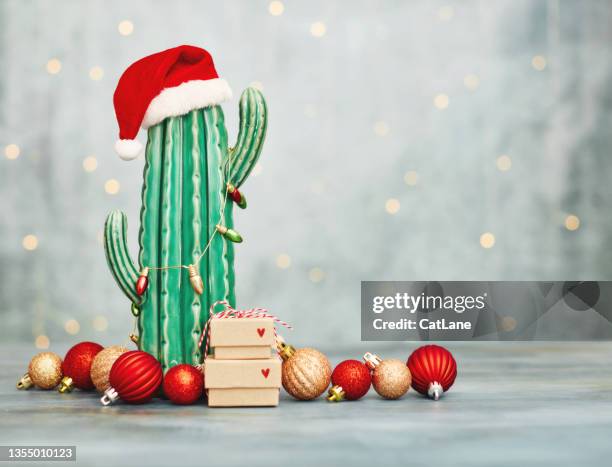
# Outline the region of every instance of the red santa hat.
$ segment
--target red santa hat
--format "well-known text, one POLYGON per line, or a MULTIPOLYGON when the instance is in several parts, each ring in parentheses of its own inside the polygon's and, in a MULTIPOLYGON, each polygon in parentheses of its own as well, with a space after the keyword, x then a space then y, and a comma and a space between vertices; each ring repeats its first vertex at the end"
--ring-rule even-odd
POLYGON ((115 150, 123 160, 135 159, 142 151, 143 146, 136 138, 140 127, 145 129, 162 121, 167 117, 183 115, 195 109, 216 105, 231 98, 231 90, 226 81, 218 77, 211 55, 204 49, 192 46, 182 45, 140 59, 127 68, 121 77, 114 94, 114 106, 119 128, 119 139, 115 145, 115 150))

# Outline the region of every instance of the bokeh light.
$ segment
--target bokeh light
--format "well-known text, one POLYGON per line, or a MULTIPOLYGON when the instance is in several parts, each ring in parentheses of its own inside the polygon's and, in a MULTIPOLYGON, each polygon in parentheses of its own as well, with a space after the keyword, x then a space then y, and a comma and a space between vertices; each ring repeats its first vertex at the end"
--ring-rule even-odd
POLYGON ((24 236, 22 240, 22 245, 25 250, 32 251, 37 249, 38 245, 38 240, 37 236, 32 234, 27 234, 29 235, 24 236))
POLYGON ((400 209, 400 203, 399 199, 391 198, 386 201, 385 205, 385 209, 388 214, 395 215, 400 209))
POLYGON ((12 160, 16 159, 20 156, 21 150, 20 152, 20 148, 17 144, 11 143, 13 144, 8 144, 4 149, 5 157, 10 160, 12 160))
POLYGON ((511 169, 512 165, 512 159, 507 155, 501 155, 497 158, 496 163, 496 165, 499 171, 507 171, 511 169))
POLYGON ((118 29, 119 33, 123 36, 128 36, 132 34, 134 29, 134 27, 133 23, 129 20, 122 20, 118 25, 118 29))
POLYGON ((439 94, 434 97, 434 103, 435 107, 441 110, 446 109, 449 105, 449 99, 448 95, 444 94, 439 94))
POLYGON ((286 269, 290 267, 291 263, 291 259, 289 255, 285 254, 279 254, 276 259, 276 264, 278 268, 282 269, 286 269))
POLYGON ((317 37, 318 38, 323 37, 326 33, 327 29, 325 23, 319 21, 311 24, 310 28, 310 32, 313 37, 317 37))
POLYGON ((38 335, 35 339, 34 343, 35 343, 36 348, 41 350, 48 349, 50 345, 50 341, 48 337, 45 335, 38 335))
POLYGON ((69 319, 71 320, 67 320, 64 324, 64 328, 67 333, 71 335, 75 335, 79 333, 80 329, 80 325, 78 321, 74 319, 69 319))
POLYGON ((98 165, 98 163, 96 157, 92 155, 93 156, 89 156, 84 159, 82 165, 83 165, 83 169, 87 172, 92 172, 96 170, 98 165))
POLYGON ((276 1, 276 0, 270 2, 268 8, 270 14, 274 16, 279 16, 283 14, 284 10, 284 4, 280 1, 276 1))
POLYGON ((579 229, 580 225, 580 220, 577 215, 569 214, 565 219, 564 225, 567 230, 572 231, 579 229))
POLYGON ((52 58, 47 62, 46 67, 48 73, 51 74, 57 74, 61 71, 62 65, 59 59, 55 58, 52 58))
POLYGON ((496 239, 495 238, 494 234, 493 234, 489 232, 484 232, 480 237, 480 244, 483 248, 488 249, 492 248, 495 244, 496 239))
POLYGON ((120 182, 115 179, 110 179, 105 182, 104 188, 106 192, 107 193, 113 195, 117 194, 120 190, 120 182))

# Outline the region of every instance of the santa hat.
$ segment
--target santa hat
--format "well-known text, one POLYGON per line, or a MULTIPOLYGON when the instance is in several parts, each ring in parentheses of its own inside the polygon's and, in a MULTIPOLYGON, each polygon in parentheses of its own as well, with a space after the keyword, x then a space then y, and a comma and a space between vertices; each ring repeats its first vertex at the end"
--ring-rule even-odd
POLYGON ((211 55, 206 50, 193 46, 183 45, 142 58, 128 67, 121 77, 114 94, 114 106, 119 128, 119 140, 115 143, 115 148, 120 157, 125 160, 134 159, 141 153, 143 146, 136 138, 140 127, 145 129, 162 121, 167 117, 183 115, 195 109, 216 105, 231 98, 231 90, 226 81, 218 77, 211 55))

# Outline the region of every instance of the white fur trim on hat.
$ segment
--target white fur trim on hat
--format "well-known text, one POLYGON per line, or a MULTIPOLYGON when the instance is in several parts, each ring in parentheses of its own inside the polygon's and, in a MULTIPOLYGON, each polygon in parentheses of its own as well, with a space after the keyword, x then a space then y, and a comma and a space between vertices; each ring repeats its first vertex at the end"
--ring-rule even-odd
POLYGON ((227 82, 224 79, 218 78, 207 80, 194 80, 183 83, 178 86, 165 89, 150 102, 141 125, 144 130, 162 121, 167 117, 183 115, 193 110, 219 104, 231 98, 232 92, 227 82))
POLYGON ((121 159, 128 161, 137 158, 141 153, 143 149, 143 145, 139 141, 135 139, 131 140, 125 139, 121 139, 116 141, 115 146, 115 150, 121 159))

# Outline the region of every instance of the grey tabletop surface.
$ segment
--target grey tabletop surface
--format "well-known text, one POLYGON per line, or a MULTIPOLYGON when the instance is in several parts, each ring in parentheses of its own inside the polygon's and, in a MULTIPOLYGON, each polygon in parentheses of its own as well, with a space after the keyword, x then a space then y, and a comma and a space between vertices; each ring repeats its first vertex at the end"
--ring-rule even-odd
MULTIPOLYGON (((179 408, 161 399, 147 405, 102 407, 95 393, 83 392, 61 395, 54 391, 17 391, 14 385, 34 351, 28 346, 4 345, 0 378, 0 423, 3 445, 77 445, 77 465, 218 466, 324 465, 343 466, 399 465, 456 466, 609 465, 612 454, 612 343, 480 343, 447 344, 456 357, 460 371, 455 384, 442 400, 435 402, 421 397, 411 391, 400 401, 382 401, 373 390, 359 402, 328 403, 322 398, 312 402, 297 402, 283 392, 278 408, 208 408, 203 404, 179 408)), ((359 358, 365 350, 373 350, 388 358, 405 358, 414 345, 368 346, 361 344, 352 351, 329 355, 333 365, 346 358, 359 358)))

